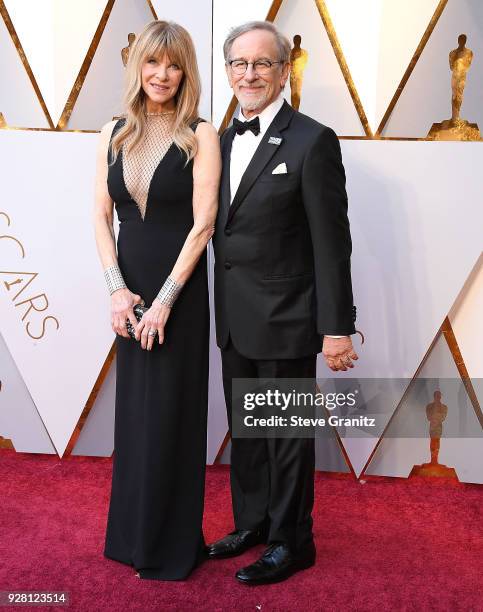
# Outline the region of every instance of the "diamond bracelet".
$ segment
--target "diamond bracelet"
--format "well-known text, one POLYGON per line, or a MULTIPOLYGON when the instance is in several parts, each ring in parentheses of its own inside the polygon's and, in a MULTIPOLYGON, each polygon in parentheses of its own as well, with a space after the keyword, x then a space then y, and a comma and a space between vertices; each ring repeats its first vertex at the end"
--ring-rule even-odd
POLYGON ((112 265, 104 270, 104 274, 110 295, 112 295, 115 291, 119 289, 126 288, 126 285, 121 273, 120 267, 116 265, 112 265))
POLYGON ((172 307, 182 289, 183 285, 178 283, 168 276, 164 284, 156 297, 160 302, 170 308, 172 307))

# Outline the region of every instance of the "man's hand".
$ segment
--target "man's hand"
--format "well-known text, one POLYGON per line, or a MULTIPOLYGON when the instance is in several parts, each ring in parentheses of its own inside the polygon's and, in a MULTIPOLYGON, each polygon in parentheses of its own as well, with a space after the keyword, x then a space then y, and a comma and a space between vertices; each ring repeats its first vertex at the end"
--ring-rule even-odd
POLYGON ((330 369, 334 371, 347 371, 347 368, 353 368, 354 366, 351 360, 357 360, 358 356, 354 350, 350 336, 345 336, 341 338, 332 338, 324 335, 323 343, 323 347, 322 351, 327 364, 330 369))

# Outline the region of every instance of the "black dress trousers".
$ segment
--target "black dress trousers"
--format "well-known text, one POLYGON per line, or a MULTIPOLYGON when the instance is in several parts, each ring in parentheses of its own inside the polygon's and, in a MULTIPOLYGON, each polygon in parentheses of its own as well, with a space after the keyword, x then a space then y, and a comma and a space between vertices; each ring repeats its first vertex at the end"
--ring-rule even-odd
MULTIPOLYGON (((267 533, 267 543, 284 542, 296 553, 313 542, 311 513, 314 501, 314 481, 315 461, 314 438, 261 438, 253 439, 232 437, 230 478, 235 529, 252 530, 260 528, 267 533)), ((221 351, 222 357, 223 381, 229 427, 232 432, 232 378, 316 378, 316 354, 294 359, 256 360, 245 357, 239 353, 230 338, 227 346, 221 351)))

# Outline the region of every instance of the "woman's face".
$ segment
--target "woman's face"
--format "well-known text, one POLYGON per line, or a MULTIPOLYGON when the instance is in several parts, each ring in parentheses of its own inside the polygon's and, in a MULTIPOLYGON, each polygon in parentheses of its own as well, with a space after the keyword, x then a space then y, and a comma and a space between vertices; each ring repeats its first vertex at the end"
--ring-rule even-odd
POLYGON ((148 57, 143 64, 141 73, 142 83, 142 87, 147 97, 146 103, 148 112, 159 112, 165 110, 170 110, 174 108, 175 102, 174 98, 182 80, 184 74, 181 68, 170 60, 169 56, 166 54, 162 57, 148 57))

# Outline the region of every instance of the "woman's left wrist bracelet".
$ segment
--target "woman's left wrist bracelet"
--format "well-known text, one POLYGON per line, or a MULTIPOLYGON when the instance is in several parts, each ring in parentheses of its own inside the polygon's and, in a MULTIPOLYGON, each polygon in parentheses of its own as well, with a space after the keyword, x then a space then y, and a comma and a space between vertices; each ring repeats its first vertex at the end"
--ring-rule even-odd
POLYGON ((169 275, 164 284, 156 297, 160 302, 170 308, 172 307, 182 289, 183 285, 173 280, 169 275))
POLYGON ((117 289, 127 288, 121 272, 120 268, 116 265, 112 265, 104 270, 104 274, 110 295, 112 295, 117 289))

